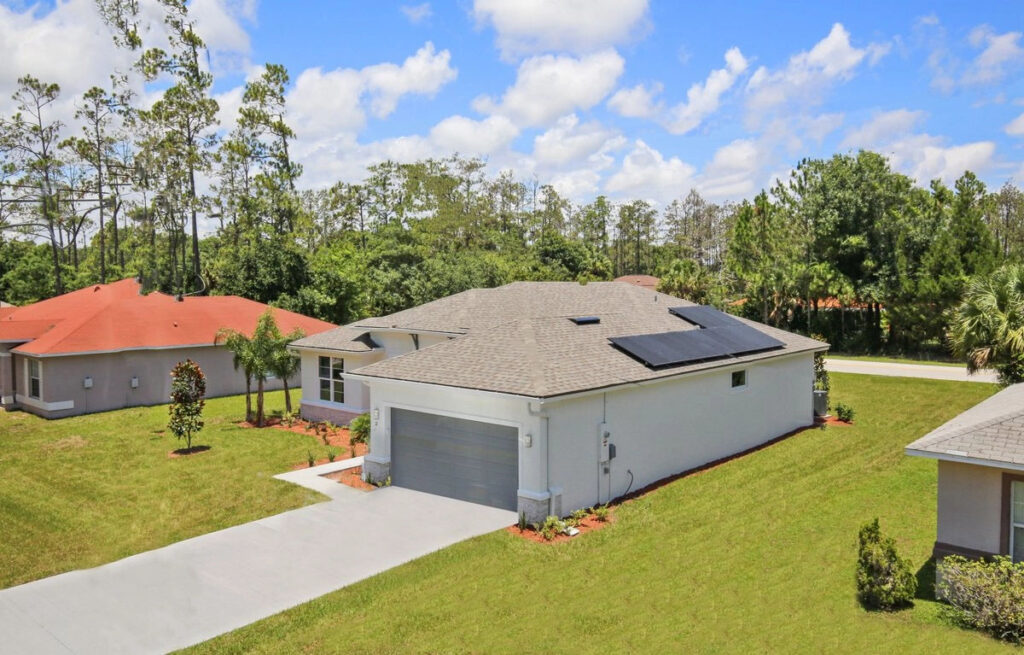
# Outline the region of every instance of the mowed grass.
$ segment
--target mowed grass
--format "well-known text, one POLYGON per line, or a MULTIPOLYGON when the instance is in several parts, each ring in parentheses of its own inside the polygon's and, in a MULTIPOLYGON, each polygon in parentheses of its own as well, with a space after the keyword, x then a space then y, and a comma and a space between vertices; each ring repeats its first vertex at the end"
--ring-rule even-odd
MULTIPOLYGON (((244 416, 244 396, 208 400, 205 412, 206 426, 193 443, 213 446, 210 451, 172 460, 167 453, 185 445, 166 432, 167 406, 137 408, 50 421, 22 412, 0 412, 0 587, 7 587, 69 570, 90 567, 218 529, 238 524, 325 499, 316 493, 270 477, 306 460, 307 449, 319 452, 314 438, 275 429, 244 429, 234 424, 244 416)), ((283 394, 279 392, 267 394, 267 409, 283 409, 283 394)))
MULTIPOLYGON (((854 579, 857 530, 876 515, 917 569, 927 562, 935 535, 936 463, 903 455, 904 445, 994 392, 990 385, 834 374, 833 402, 845 402, 857 409, 856 426, 814 429, 713 469, 677 481, 618 508, 614 525, 558 546, 531 543, 502 531, 466 541, 193 648, 191 653, 309 653, 738 652, 955 653, 1012 651, 992 638, 946 625, 934 600, 919 599, 913 609, 893 614, 864 612, 856 601, 854 579)), ((618 448, 628 448, 628 438, 622 437, 618 448)))

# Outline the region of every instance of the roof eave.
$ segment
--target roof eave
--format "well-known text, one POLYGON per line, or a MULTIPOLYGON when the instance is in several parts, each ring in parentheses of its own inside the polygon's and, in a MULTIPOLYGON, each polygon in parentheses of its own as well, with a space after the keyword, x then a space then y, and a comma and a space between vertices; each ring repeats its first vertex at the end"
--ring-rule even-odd
POLYGON ((908 446, 904 448, 905 455, 931 459, 976 465, 994 468, 1024 471, 1024 463, 1020 463, 973 457, 969 455, 961 455, 945 452, 936 452, 914 448, 908 446))

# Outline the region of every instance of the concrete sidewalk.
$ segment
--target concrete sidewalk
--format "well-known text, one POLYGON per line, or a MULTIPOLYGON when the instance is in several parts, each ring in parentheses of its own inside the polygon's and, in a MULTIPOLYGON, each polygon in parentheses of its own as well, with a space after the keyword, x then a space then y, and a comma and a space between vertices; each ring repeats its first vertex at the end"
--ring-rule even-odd
POLYGON ((966 367, 960 367, 933 365, 910 364, 826 358, 826 367, 828 371, 833 372, 934 379, 970 382, 997 383, 997 375, 991 371, 980 371, 972 375, 968 374, 966 367))
MULTIPOLYGON (((512 512, 394 487, 364 492, 330 481, 332 500, 187 540, 95 568, 63 574, 0 591, 0 653, 162 653, 194 644, 269 616, 457 542, 513 524, 518 517, 512 512)), ((310 469, 281 475, 300 478, 310 486, 329 483, 310 469)))

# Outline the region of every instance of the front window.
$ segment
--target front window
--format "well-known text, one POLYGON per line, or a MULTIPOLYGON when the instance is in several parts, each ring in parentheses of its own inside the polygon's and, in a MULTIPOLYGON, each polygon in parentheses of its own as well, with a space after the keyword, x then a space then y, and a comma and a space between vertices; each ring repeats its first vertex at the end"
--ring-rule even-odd
POLYGON ((1024 562, 1024 481, 1013 481, 1011 488, 1011 498, 1010 553, 1014 562, 1024 562))
POLYGON ((343 359, 320 356, 318 362, 318 374, 320 390, 320 399, 337 403, 344 403, 344 384, 343 377, 344 363, 343 359))
POLYGON ((29 397, 38 399, 41 395, 41 370, 40 363, 38 360, 30 359, 28 361, 29 373, 29 397))

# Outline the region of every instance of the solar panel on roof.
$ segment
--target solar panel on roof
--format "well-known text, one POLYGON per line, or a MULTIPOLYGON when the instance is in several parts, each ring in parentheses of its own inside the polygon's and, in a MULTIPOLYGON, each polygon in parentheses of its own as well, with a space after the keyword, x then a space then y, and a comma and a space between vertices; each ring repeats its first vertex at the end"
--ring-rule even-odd
POLYGON ((673 314, 681 315, 679 309, 688 316, 681 316, 701 328, 652 334, 609 338, 612 344, 652 368, 672 366, 744 355, 780 348, 784 346, 782 342, 728 315, 709 307, 696 306, 669 309, 673 314))

